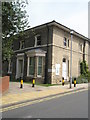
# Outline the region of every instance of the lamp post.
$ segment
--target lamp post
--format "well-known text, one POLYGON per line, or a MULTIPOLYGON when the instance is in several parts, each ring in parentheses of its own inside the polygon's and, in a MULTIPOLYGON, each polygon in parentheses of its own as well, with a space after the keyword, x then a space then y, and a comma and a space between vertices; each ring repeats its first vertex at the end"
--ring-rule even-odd
POLYGON ((72 43, 73 35, 73 31, 70 32, 71 38, 71 50, 70 63, 70 88, 72 88, 72 43))

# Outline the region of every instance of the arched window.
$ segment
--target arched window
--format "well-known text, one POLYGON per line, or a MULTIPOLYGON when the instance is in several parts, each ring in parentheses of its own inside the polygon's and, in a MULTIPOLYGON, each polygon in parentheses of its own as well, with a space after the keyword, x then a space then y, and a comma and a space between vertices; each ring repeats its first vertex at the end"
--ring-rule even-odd
POLYGON ((66 62, 66 58, 63 58, 63 62, 66 62))

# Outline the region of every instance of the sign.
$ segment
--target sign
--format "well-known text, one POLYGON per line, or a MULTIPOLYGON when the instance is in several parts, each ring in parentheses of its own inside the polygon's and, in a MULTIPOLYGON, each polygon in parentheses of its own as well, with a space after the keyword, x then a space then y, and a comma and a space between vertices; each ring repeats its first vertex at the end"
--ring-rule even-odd
POLYGON ((55 69, 48 69, 48 72, 55 72, 55 69))
POLYGON ((59 75, 60 69, 60 64, 57 64, 55 65, 56 69, 56 75, 59 75))

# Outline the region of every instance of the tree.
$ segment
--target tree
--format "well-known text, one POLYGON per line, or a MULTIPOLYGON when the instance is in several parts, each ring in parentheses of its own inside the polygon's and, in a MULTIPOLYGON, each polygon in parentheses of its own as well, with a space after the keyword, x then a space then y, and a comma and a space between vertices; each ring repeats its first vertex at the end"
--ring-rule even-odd
POLYGON ((28 16, 26 10, 25 11, 26 4, 24 0, 20 2, 20 0, 17 2, 2 2, 2 59, 5 60, 10 61, 12 54, 13 54, 12 45, 13 40, 16 39, 17 35, 16 35, 17 33, 20 37, 21 36, 24 34, 24 30, 29 27, 28 24, 28 16))

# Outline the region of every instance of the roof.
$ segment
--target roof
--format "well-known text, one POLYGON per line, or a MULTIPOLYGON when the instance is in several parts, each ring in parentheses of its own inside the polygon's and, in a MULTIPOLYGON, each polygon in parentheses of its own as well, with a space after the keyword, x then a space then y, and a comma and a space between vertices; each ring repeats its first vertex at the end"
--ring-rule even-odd
POLYGON ((38 29, 42 27, 48 26, 52 26, 53 25, 58 27, 64 30, 69 32, 73 31, 73 35, 75 35, 85 40, 90 41, 90 39, 79 33, 74 30, 69 28, 70 27, 66 27, 66 26, 59 23, 54 20, 53 21, 46 23, 33 27, 26 30, 25 31, 36 29, 38 29))

